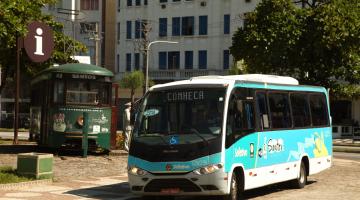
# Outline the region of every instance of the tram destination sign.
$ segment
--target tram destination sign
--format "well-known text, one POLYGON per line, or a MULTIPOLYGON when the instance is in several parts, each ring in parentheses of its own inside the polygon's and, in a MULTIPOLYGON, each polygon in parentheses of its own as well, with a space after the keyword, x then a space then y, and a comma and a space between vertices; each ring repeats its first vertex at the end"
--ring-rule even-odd
POLYGON ((106 82, 111 82, 111 78, 109 77, 98 76, 91 74, 75 74, 61 73, 57 73, 53 75, 55 76, 54 77, 58 79, 72 79, 89 80, 100 80, 106 82))

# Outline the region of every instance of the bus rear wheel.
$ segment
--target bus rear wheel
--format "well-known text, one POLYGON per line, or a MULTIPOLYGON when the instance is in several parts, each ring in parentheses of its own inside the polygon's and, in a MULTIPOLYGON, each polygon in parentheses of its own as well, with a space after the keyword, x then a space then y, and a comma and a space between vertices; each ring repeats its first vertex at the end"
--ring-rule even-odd
POLYGON ((304 162, 305 161, 302 161, 300 167, 298 178, 295 179, 291 182, 293 187, 297 189, 299 189, 304 188, 307 183, 307 173, 306 166, 304 162))

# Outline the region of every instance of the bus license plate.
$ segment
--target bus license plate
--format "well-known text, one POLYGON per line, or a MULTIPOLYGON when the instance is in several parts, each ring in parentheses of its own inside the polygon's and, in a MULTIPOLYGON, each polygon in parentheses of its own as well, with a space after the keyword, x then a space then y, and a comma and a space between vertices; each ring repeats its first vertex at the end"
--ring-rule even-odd
POLYGON ((170 194, 175 194, 180 192, 180 188, 164 188, 166 189, 161 189, 161 193, 170 194))

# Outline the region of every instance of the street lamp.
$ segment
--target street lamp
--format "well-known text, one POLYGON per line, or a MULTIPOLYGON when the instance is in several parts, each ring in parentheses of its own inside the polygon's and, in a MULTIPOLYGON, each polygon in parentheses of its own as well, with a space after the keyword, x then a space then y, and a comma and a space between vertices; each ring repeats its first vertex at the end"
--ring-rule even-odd
POLYGON ((177 44, 179 42, 169 41, 154 41, 150 42, 147 46, 146 53, 147 57, 146 62, 146 68, 145 83, 145 87, 146 91, 148 91, 149 85, 149 77, 148 73, 149 69, 149 54, 150 48, 152 44, 161 43, 177 44))

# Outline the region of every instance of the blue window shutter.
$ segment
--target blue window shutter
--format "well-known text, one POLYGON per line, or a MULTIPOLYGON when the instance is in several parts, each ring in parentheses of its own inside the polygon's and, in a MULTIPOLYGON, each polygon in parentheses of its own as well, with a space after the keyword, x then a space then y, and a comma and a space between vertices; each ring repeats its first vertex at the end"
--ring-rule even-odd
POLYGON ((141 21, 140 20, 136 20, 135 23, 135 37, 136 39, 140 38, 141 28, 141 21))
POLYGON ((131 53, 127 53, 126 56, 126 71, 131 71, 131 53))
POLYGON ((175 36, 180 36, 180 29, 181 31, 180 26, 181 26, 180 23, 180 17, 173 17, 172 20, 172 35, 175 36))
POLYGON ((199 69, 207 69, 207 51, 205 50, 200 50, 199 53, 199 58, 198 63, 199 61, 198 65, 199 69))
POLYGON ((127 23, 127 32, 126 37, 127 39, 131 39, 132 37, 132 22, 131 21, 127 21, 126 25, 127 23))
POLYGON ((226 14, 228 15, 224 15, 224 34, 230 34, 230 15, 226 14))
POLYGON ((223 69, 229 69, 230 59, 229 61, 230 55, 230 54, 229 50, 224 50, 223 53, 223 69))
POLYGON ((134 55, 135 59, 134 64, 135 65, 135 69, 138 70, 140 69, 140 53, 135 53, 134 55))
POLYGON ((207 35, 208 33, 208 16, 199 16, 199 35, 207 35))
POLYGON ((185 51, 185 69, 193 69, 193 51, 185 51))
POLYGON ((167 18, 159 18, 159 36, 162 37, 167 36, 167 18))
POLYGON ((163 70, 167 68, 167 52, 159 52, 159 69, 162 69, 163 70))

